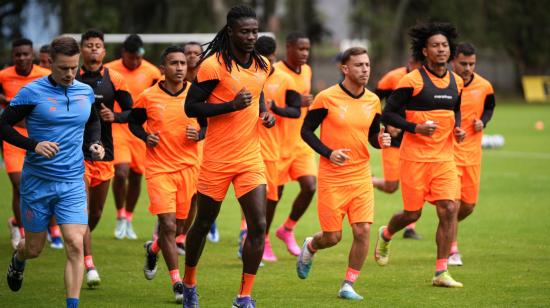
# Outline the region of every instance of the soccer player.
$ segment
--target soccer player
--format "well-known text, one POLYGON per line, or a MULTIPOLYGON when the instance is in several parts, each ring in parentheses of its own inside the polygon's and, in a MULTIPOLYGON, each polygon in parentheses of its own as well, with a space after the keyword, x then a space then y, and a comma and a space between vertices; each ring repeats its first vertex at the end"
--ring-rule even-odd
POLYGON ((74 80, 78 67, 80 53, 78 43, 71 37, 58 37, 52 41, 50 54, 52 62, 52 74, 29 83, 21 89, 2 115, 0 122, 1 133, 5 141, 27 150, 21 184, 21 205, 22 219, 26 232, 26 237, 19 244, 11 259, 8 269, 7 279, 10 289, 15 292, 21 289, 26 260, 38 257, 46 239, 46 231, 50 218, 54 216, 60 225, 65 242, 67 254, 67 261, 65 269, 66 302, 68 307, 77 307, 83 275, 83 238, 87 228, 87 199, 84 179, 83 146, 91 153, 94 159, 101 159, 105 153, 100 143, 100 125, 98 116, 93 108, 94 94, 89 86, 74 80), (12 127, 23 119, 27 122, 28 138, 12 127))
POLYGON ((294 31, 286 37, 286 59, 275 64, 275 68, 290 75, 294 80, 296 88, 301 96, 301 104, 302 108, 300 117, 296 119, 283 118, 280 123, 281 137, 281 158, 279 164, 279 200, 282 195, 284 185, 291 180, 297 180, 300 185, 300 191, 293 203, 291 212, 283 224, 276 230, 276 236, 285 243, 289 252, 297 257, 300 253, 300 248, 296 242, 293 230, 298 221, 306 211, 316 190, 316 184, 317 168, 314 153, 300 137, 300 131, 309 106, 312 102, 311 87, 312 72, 310 66, 306 63, 309 57, 310 42, 306 35, 294 31))
MULTIPOLYGON (((461 122, 468 138, 462 143, 454 143, 454 155, 460 179, 460 204, 458 212, 458 222, 462 221, 473 212, 478 199, 480 179, 482 152, 481 143, 483 135, 483 130, 492 117, 495 106, 494 92, 491 83, 475 72, 476 58, 476 49, 471 43, 462 43, 457 46, 456 57, 452 62, 453 71, 461 76, 464 81, 464 87, 461 97, 461 122)), ((460 266, 463 264, 459 253, 456 233, 451 246, 449 265, 456 265, 460 266)))
POLYGON ((182 107, 190 85, 185 79, 186 73, 186 59, 183 48, 176 46, 170 46, 164 50, 161 56, 160 70, 166 78, 143 92, 138 98, 130 116, 130 122, 129 126, 132 133, 143 141, 147 146, 145 165, 145 173, 150 203, 149 210, 152 214, 158 216, 159 226, 158 239, 145 243, 146 257, 144 269, 145 277, 150 280, 154 278, 156 271, 157 254, 161 250, 168 268, 174 294, 177 302, 181 303, 183 299, 183 288, 178 265, 178 254, 176 250, 176 223, 187 218, 196 187, 199 163, 198 156, 199 126, 196 119, 187 117, 182 107), (148 132, 142 126, 147 122, 148 132))
POLYGON ((113 161, 114 157, 112 123, 126 123, 132 106, 132 99, 122 75, 114 70, 109 69, 103 66, 103 61, 106 51, 104 46, 103 33, 97 30, 89 30, 82 34, 80 44, 83 64, 77 73, 76 79, 92 87, 95 97, 94 107, 101 120, 101 142, 105 150, 105 156, 100 160, 93 160, 87 151, 84 152, 85 175, 88 192, 88 209, 89 213, 88 228, 84 240, 84 260, 86 271, 86 281, 89 288, 100 284, 99 274, 94 264, 92 254, 92 240, 91 233, 99 223, 108 193, 110 181, 114 175, 113 161), (123 112, 113 112, 115 99, 123 112))
MULTIPOLYGON (((141 188, 141 180, 143 172, 143 165, 145 158, 145 146, 142 141, 130 132, 126 124, 114 124, 113 129, 115 174, 112 185, 117 213, 117 222, 115 230, 115 236, 118 240, 126 237, 130 239, 138 239, 132 225, 133 213, 139 197, 141 188)), ((141 38, 136 33, 127 37, 122 46, 122 55, 120 59, 105 64, 105 66, 118 72, 123 76, 134 102, 141 92, 155 84, 161 77, 160 72, 156 66, 143 59, 145 51, 141 38)), ((120 111, 117 105, 114 112, 120 111)))
POLYGON ((266 190, 265 167, 261 156, 258 126, 258 116, 266 127, 275 125, 275 118, 266 111, 262 91, 263 87, 271 68, 267 59, 258 54, 254 48, 258 34, 258 23, 254 9, 241 5, 231 8, 227 15, 227 23, 209 44, 201 61, 196 81, 190 88, 185 104, 185 111, 189 117, 208 117, 208 124, 198 182, 198 201, 196 218, 187 236, 184 281, 184 307, 197 307, 196 278, 197 267, 211 224, 215 221, 228 188, 232 184, 248 225, 248 233, 243 250, 243 270, 239 294, 233 303, 233 307, 255 307, 251 295, 254 280, 263 255, 266 223, 265 208, 266 190))
POLYGON ((44 68, 51 69, 51 64, 49 60, 49 56, 50 48, 48 44, 44 44, 46 45, 42 45, 39 50, 38 62, 39 66, 43 67, 44 68))
MULTIPOLYGON (((379 178, 373 177, 372 180, 374 187, 384 192, 392 194, 399 188, 399 149, 403 136, 403 131, 388 124, 385 128, 392 138, 392 146, 387 148, 382 149, 382 154, 383 170, 384 178, 379 178)), ((413 70, 422 65, 411 56, 406 66, 394 69, 384 75, 378 83, 375 92, 381 100, 387 99, 392 93, 397 86, 400 79, 413 70)), ((412 223, 405 228, 405 230, 402 237, 410 239, 421 239, 420 235, 416 233, 415 227, 416 223, 412 223)))
POLYGON ((322 231, 305 239, 297 264, 297 273, 300 279, 307 279, 316 251, 336 245, 342 239, 342 221, 347 214, 353 235, 353 241, 349 254, 346 275, 338 294, 342 299, 357 300, 363 299, 352 287, 358 277, 368 252, 370 225, 373 221, 374 205, 374 195, 370 172, 368 144, 376 148, 386 147, 390 146, 391 136, 380 129, 381 107, 379 97, 365 88, 370 74, 370 60, 366 49, 354 46, 343 53, 341 61, 341 70, 345 76, 343 81, 319 93, 315 98, 306 117, 301 131, 302 137, 321 157, 319 167, 318 215, 322 231), (315 136, 315 131, 321 124, 321 138, 315 136))
MULTIPOLYGON (((187 64, 186 80, 190 82, 190 83, 194 81, 197 75, 201 55, 203 51, 202 45, 197 42, 189 42, 184 44, 183 49, 184 47, 187 64)), ((196 214, 196 196, 191 205, 189 212, 189 217, 182 226, 178 226, 178 230, 177 245, 181 252, 184 248, 184 242, 186 234, 191 225, 196 214)), ((219 232, 214 221, 206 238, 211 242, 216 243, 220 240, 219 232)), ((202 154, 202 142, 199 145, 199 161, 201 160, 202 154)))
MULTIPOLYGON (((6 68, 0 71, 0 106, 2 110, 7 106, 21 88, 32 81, 50 74, 49 70, 33 64, 33 43, 28 39, 23 38, 13 41, 12 46, 12 60, 14 65, 6 68)), ((16 249, 18 243, 24 235, 24 230, 21 222, 20 199, 20 188, 21 174, 26 151, 4 141, 3 146, 3 155, 6 171, 12 185, 12 209, 14 216, 8 220, 8 226, 10 230, 12 247, 16 249)), ((14 127, 21 134, 27 136, 27 131, 23 120, 14 127)), ((60 243, 62 249, 59 226, 53 227, 56 243, 60 243)))
POLYGON ((453 138, 460 142, 465 138, 465 132, 460 127, 460 93, 463 87, 462 78, 447 69, 446 65, 454 56, 455 50, 456 28, 450 23, 429 23, 415 25, 409 32, 411 38, 413 55, 419 61, 424 61, 425 65, 411 72, 400 80, 397 87, 388 100, 382 116, 382 121, 386 124, 396 127, 405 131, 400 151, 400 179, 404 210, 394 215, 387 225, 380 227, 375 252, 375 259, 380 266, 388 264, 390 240, 395 233, 420 218, 425 200, 435 205, 439 221, 436 234, 437 252, 435 275, 432 280, 433 286, 452 287, 463 287, 462 283, 455 281, 447 270, 448 257, 457 222, 458 205, 455 201, 458 187, 458 176, 453 155, 453 138), (405 118, 401 114, 401 110, 405 110, 405 118))
MULTIPOLYGON (((272 262, 277 260, 270 243, 269 234, 270 227, 274 217, 276 206, 278 202, 278 162, 280 159, 280 146, 281 132, 277 125, 273 128, 266 128, 259 125, 261 151, 266 170, 267 188, 266 225, 265 246, 263 256, 263 260, 272 262)), ((278 69, 273 68, 264 86, 264 94, 268 109, 278 117, 276 123, 281 123, 280 118, 299 118, 301 114, 300 106, 301 98, 295 86, 294 81, 289 75, 278 69)), ((276 42, 272 37, 264 36, 259 38, 256 44, 256 50, 263 56, 269 59, 272 66, 276 61, 276 42)))

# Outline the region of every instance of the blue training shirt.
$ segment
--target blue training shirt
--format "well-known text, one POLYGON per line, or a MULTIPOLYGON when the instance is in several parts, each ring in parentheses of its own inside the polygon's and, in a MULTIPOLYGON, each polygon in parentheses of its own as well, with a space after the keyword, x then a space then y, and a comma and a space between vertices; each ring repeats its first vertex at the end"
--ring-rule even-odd
POLYGON ((49 159, 31 151, 27 151, 23 169, 23 173, 54 181, 71 182, 83 181, 84 171, 84 159, 82 150, 85 126, 89 118, 94 99, 94 93, 91 87, 76 80, 70 86, 66 87, 53 83, 46 77, 42 77, 28 84, 20 90, 10 103, 11 106, 18 106, 29 105, 34 106, 33 110, 25 119, 29 136, 32 140, 57 142, 59 146, 59 152, 53 158, 49 159))

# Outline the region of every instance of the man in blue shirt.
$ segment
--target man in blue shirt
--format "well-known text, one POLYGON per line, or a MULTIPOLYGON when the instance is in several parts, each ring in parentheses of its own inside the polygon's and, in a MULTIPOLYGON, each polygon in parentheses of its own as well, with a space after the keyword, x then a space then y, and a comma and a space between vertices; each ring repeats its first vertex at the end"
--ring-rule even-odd
POLYGON ((87 228, 87 199, 84 181, 83 144, 98 160, 104 156, 104 150, 100 142, 100 122, 95 110, 91 107, 94 102, 94 94, 91 87, 75 80, 79 62, 79 44, 71 37, 58 37, 52 41, 50 54, 52 65, 52 74, 34 81, 22 88, 8 106, 0 119, 0 133, 6 142, 27 150, 21 179, 21 211, 23 225, 26 231, 26 239, 19 243, 8 268, 7 280, 11 291, 17 291, 21 288, 26 260, 38 257, 45 243, 47 226, 50 219, 54 215, 61 228, 67 251, 67 262, 65 270, 65 283, 67 290, 67 307, 77 307, 83 275, 83 238, 87 228), (13 127, 17 122, 25 119, 29 137, 19 134, 13 127))

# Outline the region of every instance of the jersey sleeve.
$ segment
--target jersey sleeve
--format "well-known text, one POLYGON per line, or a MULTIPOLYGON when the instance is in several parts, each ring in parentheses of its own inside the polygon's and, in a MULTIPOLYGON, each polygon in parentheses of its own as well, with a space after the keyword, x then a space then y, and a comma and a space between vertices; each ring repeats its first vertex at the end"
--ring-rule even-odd
MULTIPOLYGON (((219 70, 221 66, 217 63, 215 59, 211 58, 204 61, 199 68, 197 75, 197 81, 198 83, 210 80, 221 80, 221 75, 219 70), (219 65, 214 65, 217 64, 219 65)), ((216 56, 211 56, 214 57, 216 56)))
POLYGON ((113 69, 109 69, 109 75, 114 87, 115 91, 124 91, 129 92, 129 90, 126 81, 125 81, 123 76, 117 71, 113 69))
POLYGON ((144 92, 140 94, 136 100, 136 101, 133 106, 133 108, 141 108, 146 109, 147 105, 147 98, 145 94, 145 92, 144 92))
MULTIPOLYGON (((38 101, 35 96, 34 92, 27 87, 23 87, 10 102, 10 105, 14 106, 29 105, 36 105, 38 101)), ((91 99, 92 103, 93 103, 95 99, 94 98, 93 92, 92 90, 91 99)))
POLYGON ((311 110, 322 109, 328 109, 326 102, 326 96, 321 92, 315 97, 309 109, 311 110))

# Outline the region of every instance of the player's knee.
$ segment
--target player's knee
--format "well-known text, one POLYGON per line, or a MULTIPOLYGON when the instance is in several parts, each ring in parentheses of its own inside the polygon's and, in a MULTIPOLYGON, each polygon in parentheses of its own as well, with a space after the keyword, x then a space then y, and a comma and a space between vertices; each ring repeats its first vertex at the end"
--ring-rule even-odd
POLYGON ((115 168, 115 175, 114 173, 115 178, 124 179, 128 178, 129 174, 129 167, 124 165, 116 165, 115 168))
POLYGON ((41 245, 37 243, 30 243, 25 245, 25 256, 27 259, 31 259, 36 258, 40 255, 44 246, 43 244, 41 245))
POLYGON ((326 238, 327 243, 329 246, 333 246, 337 244, 341 241, 342 237, 342 236, 341 232, 332 232, 328 234, 327 233, 326 238))
POLYGON ((160 232, 164 234, 165 235, 169 235, 173 234, 175 236, 177 225, 175 220, 165 220, 160 222, 160 232))
POLYGON ((406 217, 409 222, 414 222, 420 219, 422 212, 420 211, 406 211, 404 212, 406 216, 406 217))
POLYGON ((302 192, 305 193, 313 195, 316 191, 316 178, 311 176, 307 176, 309 177, 303 177, 301 181, 300 182, 300 187, 302 192))

